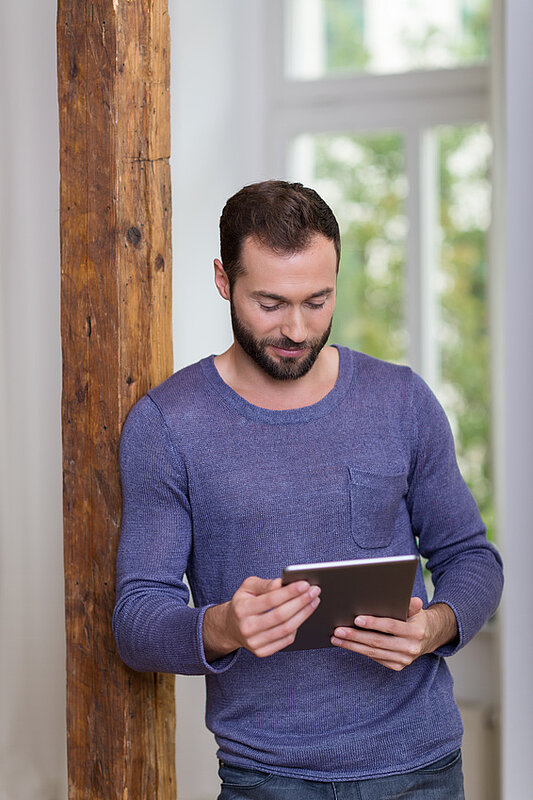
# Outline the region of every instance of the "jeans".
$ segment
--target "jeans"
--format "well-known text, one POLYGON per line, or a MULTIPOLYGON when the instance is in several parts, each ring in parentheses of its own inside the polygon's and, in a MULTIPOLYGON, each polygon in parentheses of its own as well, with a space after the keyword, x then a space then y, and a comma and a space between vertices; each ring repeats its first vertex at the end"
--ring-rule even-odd
POLYGON ((222 789, 217 800, 401 800, 464 800, 461 750, 457 751, 427 766, 408 773, 386 777, 361 780, 328 782, 298 779, 278 776, 269 773, 234 767, 221 762, 219 772, 222 783, 222 789))

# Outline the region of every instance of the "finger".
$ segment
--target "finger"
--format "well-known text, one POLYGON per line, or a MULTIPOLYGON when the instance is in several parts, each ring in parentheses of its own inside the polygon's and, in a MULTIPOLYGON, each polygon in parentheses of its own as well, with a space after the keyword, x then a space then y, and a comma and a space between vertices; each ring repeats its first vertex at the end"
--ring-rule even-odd
POLYGON ((392 651, 387 649, 368 645, 358 641, 356 642, 334 636, 330 639, 334 645, 370 658, 385 666, 395 669, 399 666, 402 668, 410 664, 417 657, 414 654, 396 650, 392 651))
MULTIPOLYGON (((397 636, 408 635, 408 630, 404 621, 385 617, 376 617, 368 615, 359 615, 353 620, 356 626, 362 628, 375 630, 397 636)), ((408 620, 420 612, 423 606, 423 602, 421 598, 415 597, 411 597, 408 612, 408 620)))
POLYGON ((302 624, 298 620, 302 613, 307 610, 307 617, 318 606, 320 587, 314 586, 303 593, 261 614, 254 615, 253 619, 259 632, 275 629, 285 625, 295 618, 297 619, 296 624, 302 624))
POLYGON ((407 663, 401 663, 397 661, 384 660, 378 659, 372 659, 377 663, 388 669, 398 672, 402 670, 406 667, 410 665, 411 662, 407 663))
POLYGON ((416 638, 386 635, 373 631, 361 631, 351 628, 337 628, 334 632, 333 636, 342 641, 365 649, 364 654, 368 654, 369 649, 379 653, 380 657, 387 653, 390 658, 391 653, 397 653, 406 654, 412 656, 418 656, 420 649, 420 644, 416 638))
POLYGON ((370 631, 377 631, 384 634, 399 636, 406 635, 409 629, 406 622, 385 617, 376 617, 359 615, 354 619, 354 623, 358 628, 370 631))
POLYGON ((264 591, 258 593, 266 593, 278 588, 282 587, 282 578, 276 578, 274 579, 268 579, 264 581, 265 586, 264 591))
MULTIPOLYGON (((265 613, 284 604, 294 598, 305 597, 311 588, 307 581, 299 581, 283 586, 277 586, 262 593, 249 598, 248 613, 253 615, 265 613)), ((315 592, 311 595, 315 597, 315 592)))
POLYGON ((301 624, 313 613, 320 603, 320 598, 316 591, 319 587, 312 587, 313 594, 306 595, 304 598, 298 598, 264 615, 269 625, 263 629, 271 638, 282 637, 290 633, 294 633, 301 624))
POLYGON ((295 638, 293 632, 282 639, 279 639, 265 643, 254 650, 254 654, 258 657, 261 658, 269 656, 282 650, 286 647, 293 643, 295 638))
POLYGON ((296 632, 302 623, 311 616, 318 606, 320 601, 319 597, 315 597, 296 613, 286 620, 272 627, 258 631, 257 633, 249 638, 249 648, 257 655, 265 655, 265 649, 268 649, 269 653, 276 652, 294 641, 296 632))

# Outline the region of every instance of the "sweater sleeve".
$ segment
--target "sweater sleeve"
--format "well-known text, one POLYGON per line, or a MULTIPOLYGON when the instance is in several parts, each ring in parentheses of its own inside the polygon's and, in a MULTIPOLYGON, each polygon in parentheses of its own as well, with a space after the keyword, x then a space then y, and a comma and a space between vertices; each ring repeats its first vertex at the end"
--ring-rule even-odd
POLYGON ((151 397, 147 394, 134 406, 127 419, 122 432, 119 457, 122 491, 122 523, 117 559, 116 603, 113 618, 113 628, 120 655, 126 664, 136 670, 191 674, 221 673, 231 666, 237 655, 231 654, 211 664, 206 661, 202 638, 202 621, 206 608, 188 607, 189 591, 183 580, 192 543, 192 527, 185 465, 174 449, 162 415, 151 397))
POLYGON ((425 557, 434 585, 434 595, 431 603, 445 603, 451 607, 456 616, 459 634, 458 639, 436 651, 438 655, 450 656, 471 639, 496 610, 500 600, 503 584, 503 574, 501 558, 495 547, 487 541, 486 530, 475 502, 461 475, 457 464, 452 433, 445 413, 428 387, 418 376, 414 376, 413 405, 413 453, 407 501, 414 533, 418 537, 420 554, 425 557))

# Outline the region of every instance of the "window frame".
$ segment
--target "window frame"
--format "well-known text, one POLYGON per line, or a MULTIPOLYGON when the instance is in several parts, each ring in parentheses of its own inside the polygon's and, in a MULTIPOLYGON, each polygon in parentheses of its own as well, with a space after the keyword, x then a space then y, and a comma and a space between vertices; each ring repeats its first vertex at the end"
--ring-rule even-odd
POLYGON ((303 133, 362 134, 391 130, 403 136, 405 143, 405 167, 409 190, 406 202, 407 218, 405 316, 409 344, 406 356, 411 366, 435 388, 437 383, 438 355, 435 331, 435 301, 433 276, 436 266, 433 262, 433 226, 429 223, 433 213, 436 175, 431 167, 434 142, 429 129, 441 126, 485 123, 491 127, 491 64, 414 71, 389 75, 354 73, 309 80, 289 78, 284 75, 285 16, 283 0, 270 0, 266 13, 268 66, 265 71, 267 84, 267 164, 272 175, 288 175, 288 154, 291 140, 303 133))

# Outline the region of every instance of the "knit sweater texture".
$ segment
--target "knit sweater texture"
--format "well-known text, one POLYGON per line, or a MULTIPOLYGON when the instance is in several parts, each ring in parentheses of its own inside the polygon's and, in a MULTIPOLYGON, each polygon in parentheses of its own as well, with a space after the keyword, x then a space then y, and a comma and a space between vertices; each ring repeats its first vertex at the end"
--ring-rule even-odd
MULTIPOLYGON (((128 414, 119 448, 124 507, 117 565, 117 600, 112 623, 122 659, 135 670, 205 675, 207 683, 206 722, 218 742, 220 758, 229 763, 294 777, 322 780, 351 780, 407 772, 443 757, 461 745, 462 727, 445 658, 468 642, 497 608, 503 581, 500 556, 488 541, 477 507, 458 470, 451 432, 444 413, 426 384, 407 367, 395 366, 339 346, 339 375, 333 390, 317 403, 301 409, 274 411, 251 405, 223 382, 211 356, 180 371, 142 398, 128 414), (208 606, 229 600, 246 576, 278 577, 287 564, 409 554, 424 556, 435 587, 432 602, 446 602, 457 616, 459 639, 396 673, 367 658, 338 648, 282 652, 260 660, 244 648, 208 664, 202 645, 202 620, 208 606), (185 573, 193 595, 191 607, 185 573)), ((421 565, 412 592, 428 603, 421 565)))

